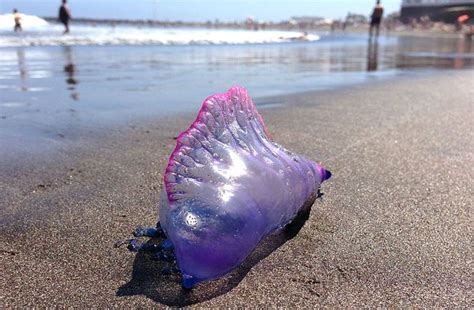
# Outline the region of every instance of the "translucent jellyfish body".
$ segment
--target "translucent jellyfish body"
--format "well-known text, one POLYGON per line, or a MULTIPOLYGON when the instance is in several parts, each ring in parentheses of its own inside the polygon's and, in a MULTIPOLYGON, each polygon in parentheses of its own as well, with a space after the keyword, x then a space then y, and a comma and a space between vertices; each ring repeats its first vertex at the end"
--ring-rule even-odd
POLYGON ((196 119, 190 127, 178 137, 176 147, 170 157, 164 176, 164 185, 159 210, 159 219, 164 232, 171 242, 178 266, 183 276, 183 286, 189 288, 202 281, 214 279, 222 276, 238 266, 266 236, 291 222, 303 206, 316 198, 321 183, 330 177, 330 173, 317 163, 289 151, 272 141, 266 131, 263 120, 244 88, 234 86, 227 93, 214 95, 205 100, 196 119))

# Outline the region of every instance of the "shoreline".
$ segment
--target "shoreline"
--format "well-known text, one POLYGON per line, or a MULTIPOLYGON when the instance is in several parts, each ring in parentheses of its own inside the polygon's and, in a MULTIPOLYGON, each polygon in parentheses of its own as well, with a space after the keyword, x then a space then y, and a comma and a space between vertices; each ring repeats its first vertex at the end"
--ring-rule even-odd
MULTIPOLYGON (((419 77, 347 87, 341 89, 276 97, 295 104, 259 110, 275 142, 324 164, 334 176, 322 189, 325 197, 316 201, 304 226, 296 236, 257 262, 227 291, 221 291, 215 282, 200 285, 188 298, 189 304, 206 307, 264 306, 270 304, 290 307, 333 306, 468 306, 473 302, 469 295, 472 264, 469 260, 470 214, 472 210, 473 151, 472 92, 470 86, 474 70, 443 72, 433 77, 419 77)), ((1 287, 3 307, 29 305, 151 307, 173 305, 179 284, 161 276, 137 283, 132 296, 121 296, 118 290, 131 280, 132 270, 137 270, 137 259, 124 249, 113 249, 114 241, 131 237, 129 232, 138 225, 155 224, 162 174, 168 157, 175 144, 174 137, 187 128, 195 116, 193 112, 160 121, 143 121, 110 130, 99 137, 81 140, 82 145, 61 151, 55 158, 36 159, 27 166, 0 168, 0 185, 4 196, 2 200, 1 257, 5 270, 1 287)))
MULTIPOLYGON (((107 123, 90 125, 86 128, 82 128, 79 132, 70 133, 66 130, 58 130, 56 135, 45 137, 28 136, 28 139, 33 140, 40 137, 46 141, 54 141, 46 146, 38 150, 37 146, 25 146, 6 153, 1 153, 0 164, 0 172, 4 169, 11 169, 12 165, 15 169, 21 169, 22 166, 31 164, 35 160, 46 164, 51 157, 60 157, 66 154, 73 154, 76 152, 87 149, 93 149, 99 147, 112 136, 112 139, 117 139, 116 134, 130 134, 136 130, 144 134, 149 133, 148 127, 154 127, 152 123, 159 123, 166 128, 171 128, 175 127, 172 123, 179 120, 183 132, 187 125, 185 121, 181 122, 181 120, 187 120, 191 123, 200 107, 196 106, 195 111, 187 110, 176 112, 167 112, 163 114, 154 113, 150 116, 137 116, 129 120, 121 120, 107 123)), ((254 97, 252 98, 259 112, 270 110, 288 109, 292 107, 294 98, 309 96, 326 96, 337 95, 340 91, 350 89, 357 89, 366 85, 366 82, 358 82, 353 84, 343 85, 335 85, 329 88, 320 90, 308 90, 276 95, 254 97)), ((382 77, 371 81, 371 85, 378 85, 393 81, 400 81, 402 77, 396 76, 382 77)), ((411 72, 410 78, 414 80, 427 76, 426 72, 411 72)), ((435 74, 441 76, 447 71, 437 71, 435 74)), ((173 137, 177 136, 181 132, 177 132, 173 137)), ((221 92, 227 91, 227 89, 223 89, 221 92)), ((201 97, 201 101, 205 99, 201 97)), ((21 137, 22 140, 26 137, 21 137)))
MULTIPOLYGON (((25 151, 5 156, 0 161, 0 179, 7 179, 12 172, 16 176, 41 167, 42 171, 35 171, 36 176, 41 173, 48 175, 51 170, 61 170, 69 166, 73 167, 83 160, 92 151, 99 149, 114 151, 116 147, 125 136, 127 142, 142 148, 147 139, 152 135, 158 135, 160 142, 167 141, 162 146, 168 147, 170 151, 174 148, 175 138, 193 122, 201 106, 196 106, 195 111, 184 111, 161 115, 141 116, 132 119, 81 130, 75 137, 70 137, 67 141, 68 136, 56 137, 57 145, 45 150, 25 151)), ((321 105, 329 105, 333 104, 322 99, 318 102, 307 103, 307 98, 327 98, 338 97, 353 91, 360 92, 367 88, 382 87, 392 83, 404 83, 403 77, 392 77, 387 79, 373 80, 370 85, 363 83, 359 83, 320 90, 310 90, 279 95, 252 98, 252 93, 249 94, 256 105, 259 112, 266 121, 265 115, 279 114, 286 110, 290 110, 294 108, 315 108, 321 105)), ((38 182, 38 189, 48 188, 49 184, 56 183, 60 175, 55 175, 50 181, 38 182)), ((426 73, 409 75, 408 79, 414 83, 429 77, 426 73)), ((458 71, 438 71, 435 76, 440 78, 447 74, 456 75, 458 71)), ((161 160, 166 163, 169 153, 161 160)))
MULTIPOLYGON (((11 145, 0 151, 0 173, 3 168, 13 165, 17 170, 36 159, 40 162, 52 156, 59 156, 73 153, 77 150, 81 150, 86 146, 93 148, 100 146, 108 137, 112 133, 128 133, 127 129, 132 129, 149 126, 155 122, 166 124, 167 128, 172 127, 173 120, 187 119, 191 120, 201 105, 196 105, 193 112, 189 107, 180 111, 170 111, 154 112, 147 116, 142 113, 128 119, 123 116, 117 120, 100 123, 95 122, 88 124, 84 124, 73 130, 60 127, 42 128, 42 131, 49 131, 49 135, 41 134, 31 134, 27 135, 15 133, 2 137, 4 142, 11 145), (35 140, 42 141, 40 146, 35 140)), ((368 81, 359 81, 341 85, 335 84, 322 89, 317 89, 292 92, 275 95, 267 95, 255 97, 253 99, 259 111, 291 108, 293 99, 304 96, 313 96, 337 94, 343 90, 360 88, 366 86, 368 81)), ((400 81, 403 77, 415 80, 434 74, 439 77, 445 74, 453 74, 456 70, 436 70, 432 73, 430 69, 410 70, 408 74, 400 72, 394 75, 380 76, 369 81, 373 85, 400 81)), ((182 128, 186 127, 186 123, 182 123, 182 128)), ((220 91, 225 92, 227 88, 220 91)))

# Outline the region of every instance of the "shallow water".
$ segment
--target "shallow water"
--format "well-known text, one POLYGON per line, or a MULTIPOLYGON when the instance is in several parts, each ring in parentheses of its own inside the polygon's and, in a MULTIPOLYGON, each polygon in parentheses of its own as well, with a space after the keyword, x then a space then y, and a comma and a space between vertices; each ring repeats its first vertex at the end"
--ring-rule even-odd
MULTIPOLYGON (((136 45, 36 46, 6 47, 0 49, 0 155, 50 148, 79 138, 81 132, 97 130, 111 124, 118 124, 144 117, 170 115, 178 112, 197 111, 205 97, 214 93, 226 91, 230 86, 237 84, 247 87, 254 98, 274 96, 313 90, 323 90, 413 74, 425 74, 436 70, 473 68, 474 56, 471 43, 463 40, 401 37, 380 37, 377 43, 368 44, 367 36, 343 34, 334 35, 321 33, 319 41, 263 44, 213 45, 136 45)), ((256 100, 269 108, 280 103, 256 100)))

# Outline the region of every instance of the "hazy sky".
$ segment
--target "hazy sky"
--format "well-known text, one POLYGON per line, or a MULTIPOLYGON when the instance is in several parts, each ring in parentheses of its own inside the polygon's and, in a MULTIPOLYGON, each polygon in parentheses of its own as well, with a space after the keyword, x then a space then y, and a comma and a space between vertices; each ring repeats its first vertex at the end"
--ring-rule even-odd
MULTIPOLYGON (((366 15, 370 14, 375 1, 356 0, 220 0, 69 0, 72 15, 76 17, 110 18, 147 19, 197 21, 213 20, 217 18, 221 20, 241 20, 248 16, 252 16, 260 20, 271 20, 275 21, 287 19, 292 16, 312 15, 333 18, 340 18, 345 16, 349 11, 366 15)), ((60 0, 0 0, 0 13, 10 12, 15 6, 22 12, 29 14, 43 16, 56 16, 60 0)), ((388 13, 399 10, 401 0, 381 0, 388 13)))

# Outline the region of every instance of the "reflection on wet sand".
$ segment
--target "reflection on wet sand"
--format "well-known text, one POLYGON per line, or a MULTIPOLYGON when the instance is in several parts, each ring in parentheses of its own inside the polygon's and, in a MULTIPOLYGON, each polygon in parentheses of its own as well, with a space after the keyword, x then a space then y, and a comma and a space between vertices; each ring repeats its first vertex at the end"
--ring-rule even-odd
POLYGON ((0 116, 18 115, 16 123, 8 125, 21 131, 31 127, 33 132, 40 123, 46 128, 55 128, 67 137, 71 136, 71 122, 79 132, 94 121, 100 126, 105 122, 115 122, 150 115, 163 115, 194 110, 209 93, 222 91, 234 84, 245 85, 258 98, 312 90, 322 90, 397 76, 421 69, 431 72, 438 68, 474 68, 474 55, 471 42, 452 38, 431 38, 396 36, 381 36, 368 42, 367 35, 347 35, 322 36, 320 41, 282 44, 198 46, 93 46, 29 47, 3 49, 0 53, 0 101, 5 112, 0 111, 0 116), (73 105, 79 101, 81 106, 73 105))
POLYGON ((373 71, 377 71, 378 65, 378 37, 375 37, 373 41, 371 36, 368 42, 367 63, 367 71, 369 72, 373 71))
POLYGON ((435 39, 399 37, 398 52, 394 54, 395 64, 395 68, 400 69, 433 68, 447 68, 462 69, 474 66, 474 55, 472 52, 472 41, 462 38, 454 39, 437 38, 435 39))
POLYGON ((472 42, 470 39, 459 39, 457 43, 457 51, 458 57, 455 58, 454 63, 454 68, 457 69, 461 69, 465 67, 465 57, 460 57, 464 54, 471 54, 472 42))
POLYGON ((70 95, 73 100, 79 100, 79 94, 76 90, 76 85, 80 82, 76 79, 75 75, 76 71, 76 67, 74 63, 73 58, 72 48, 69 46, 64 46, 64 52, 65 60, 64 71, 66 75, 66 82, 68 85, 68 90, 72 91, 71 92, 70 95))
POLYGON ((28 73, 26 64, 25 59, 25 52, 23 47, 21 47, 17 49, 16 54, 17 52, 18 66, 19 74, 21 81, 20 89, 23 91, 28 91, 28 87, 25 84, 28 73))

